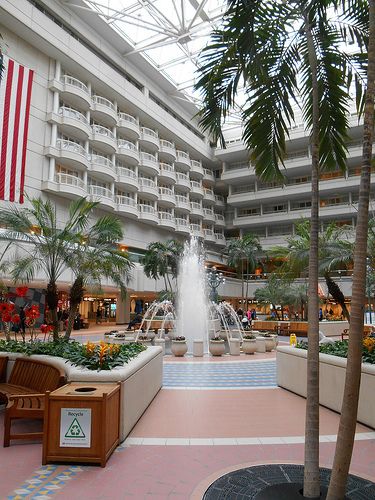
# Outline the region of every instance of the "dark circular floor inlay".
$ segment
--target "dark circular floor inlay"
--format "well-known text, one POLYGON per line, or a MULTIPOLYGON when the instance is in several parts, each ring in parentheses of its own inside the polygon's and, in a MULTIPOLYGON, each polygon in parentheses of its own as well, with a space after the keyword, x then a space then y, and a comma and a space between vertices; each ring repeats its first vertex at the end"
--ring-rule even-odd
MULTIPOLYGON (((303 465, 279 464, 271 464, 240 469, 229 473, 219 478, 210 485, 203 496, 203 500, 266 500, 267 498, 281 500, 293 500, 298 497, 303 500, 303 496, 299 494, 303 480, 303 465), (278 491, 276 485, 282 485, 278 491), (266 496, 268 491, 269 496, 266 496)), ((375 483, 361 478, 357 476, 349 475, 347 486, 346 498, 352 500, 375 500, 375 483)), ((321 498, 325 498, 325 494, 328 486, 331 472, 329 469, 321 468, 320 473, 322 492, 321 498)))

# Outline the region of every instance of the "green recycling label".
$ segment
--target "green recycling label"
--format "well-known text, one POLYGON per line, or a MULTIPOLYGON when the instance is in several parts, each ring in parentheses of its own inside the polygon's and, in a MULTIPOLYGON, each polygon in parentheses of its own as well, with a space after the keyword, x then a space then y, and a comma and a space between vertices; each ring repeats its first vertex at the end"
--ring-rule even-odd
POLYGON ((60 447, 91 447, 91 409, 73 408, 61 408, 60 431, 60 447))

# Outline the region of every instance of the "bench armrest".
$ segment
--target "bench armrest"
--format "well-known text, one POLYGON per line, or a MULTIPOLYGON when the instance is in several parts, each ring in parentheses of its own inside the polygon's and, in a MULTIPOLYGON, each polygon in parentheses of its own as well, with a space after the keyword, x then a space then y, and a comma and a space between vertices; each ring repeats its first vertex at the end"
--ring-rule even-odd
POLYGON ((18 399, 29 398, 44 398, 45 396, 45 394, 44 393, 38 394, 39 393, 31 394, 30 393, 28 394, 9 395, 8 398, 9 401, 13 401, 18 399))

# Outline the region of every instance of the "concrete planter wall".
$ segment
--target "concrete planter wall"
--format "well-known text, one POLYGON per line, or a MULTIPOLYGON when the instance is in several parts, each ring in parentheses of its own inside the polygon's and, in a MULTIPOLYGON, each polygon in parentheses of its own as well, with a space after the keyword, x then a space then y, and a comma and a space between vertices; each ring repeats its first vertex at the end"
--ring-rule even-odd
MULTIPOLYGON (((320 404, 338 412, 341 412, 342 398, 343 396, 347 359, 325 354, 320 354, 320 404)), ((307 351, 291 347, 283 346, 277 347, 277 381, 279 386, 291 391, 302 396, 306 397, 306 385, 307 381, 306 370, 307 360, 306 362, 307 351)), ((375 429, 375 400, 374 396, 375 390, 375 365, 367 364, 362 364, 362 373, 358 413, 358 421, 375 429)))
MULTIPOLYGON (((95 371, 80 367, 76 367, 62 358, 43 355, 33 355, 32 358, 47 361, 53 366, 57 366, 65 371, 68 382, 121 382, 121 405, 120 440, 123 441, 137 422, 162 386, 163 366, 163 359, 162 348, 158 346, 156 347, 149 347, 126 365, 109 370, 95 371)), ((0 356, 9 356, 7 375, 8 378, 16 358, 24 356, 21 354, 0 352, 0 356)))

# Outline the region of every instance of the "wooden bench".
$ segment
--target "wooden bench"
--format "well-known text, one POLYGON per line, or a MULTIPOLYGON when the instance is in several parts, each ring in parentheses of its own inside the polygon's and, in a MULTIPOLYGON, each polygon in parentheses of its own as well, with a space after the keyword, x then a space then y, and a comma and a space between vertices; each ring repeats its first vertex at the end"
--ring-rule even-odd
MULTIPOLYGON (((0 383, 0 402, 7 403, 4 422, 4 447, 9 446, 11 439, 28 439, 43 438, 43 432, 23 433, 11 434, 11 428, 12 420, 19 419, 36 419, 43 420, 44 416, 44 401, 46 391, 53 391, 65 383, 65 374, 62 370, 47 363, 29 358, 17 358, 7 383, 0 383)), ((7 361, 7 358, 0 358, 0 362, 4 365, 7 361)))

